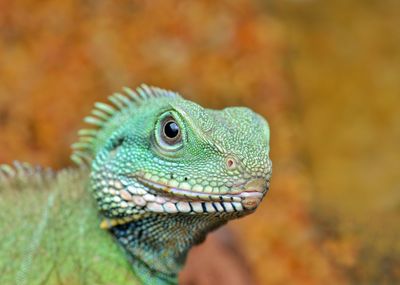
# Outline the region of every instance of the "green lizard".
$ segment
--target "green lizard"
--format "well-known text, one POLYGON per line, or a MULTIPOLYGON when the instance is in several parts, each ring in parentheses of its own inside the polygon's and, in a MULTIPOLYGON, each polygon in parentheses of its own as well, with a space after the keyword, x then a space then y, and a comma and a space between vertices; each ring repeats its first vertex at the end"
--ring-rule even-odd
POLYGON ((0 206, 1 210, 0 249, 0 284, 176 284, 179 272, 191 247, 203 241, 207 233, 231 220, 254 212, 269 188, 272 164, 269 158, 269 127, 265 119, 247 108, 235 107, 217 111, 203 108, 173 92, 143 85, 134 91, 124 87, 124 94, 116 93, 109 98, 112 104, 96 103, 91 115, 84 120, 95 127, 79 131, 80 140, 73 145, 72 159, 79 167, 56 172, 20 163, 11 166, 3 165, 0 169, 0 206), (88 189, 92 195, 87 195, 88 189))

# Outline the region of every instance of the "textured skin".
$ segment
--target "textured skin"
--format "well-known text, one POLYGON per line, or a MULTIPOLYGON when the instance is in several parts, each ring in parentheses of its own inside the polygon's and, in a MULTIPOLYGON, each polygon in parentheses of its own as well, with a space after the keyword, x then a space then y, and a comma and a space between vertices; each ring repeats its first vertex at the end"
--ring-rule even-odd
POLYGON ((30 285, 57 284, 80 285, 87 284, 110 285, 141 284, 132 272, 131 267, 123 251, 106 231, 100 229, 96 206, 84 186, 88 183, 88 172, 79 169, 71 170, 64 170, 58 173, 44 172, 40 170, 34 172, 25 170, 14 173, 14 165, 7 173, 0 167, 0 236, 0 285, 30 285))
POLYGON ((74 151, 72 159, 84 168, 90 166, 89 187, 97 202, 103 221, 101 225, 112 234, 127 254, 135 275, 145 284, 177 284, 177 276, 185 261, 189 248, 204 240, 207 233, 230 220, 252 213, 257 207, 268 190, 272 164, 269 158, 269 126, 262 117, 248 109, 240 107, 228 108, 220 111, 205 109, 195 103, 185 100, 176 93, 143 85, 135 91, 124 89, 126 95, 117 93, 110 97, 111 105, 96 103, 95 108, 85 120, 97 128, 80 130, 80 141, 73 145, 74 151), (179 134, 172 142, 165 134, 165 125, 172 121, 179 129, 179 134))

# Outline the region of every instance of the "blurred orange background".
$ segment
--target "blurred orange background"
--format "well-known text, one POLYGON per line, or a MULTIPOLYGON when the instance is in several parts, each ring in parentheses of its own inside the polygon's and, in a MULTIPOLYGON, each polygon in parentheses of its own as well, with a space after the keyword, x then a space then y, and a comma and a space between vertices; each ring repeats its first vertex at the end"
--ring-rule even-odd
MULTIPOLYGON (((266 200, 255 214, 244 219, 230 223, 229 228, 235 235, 234 247, 240 252, 240 263, 216 264, 222 275, 233 275, 243 266, 256 284, 400 284, 400 186, 399 182, 400 140, 400 3, 394 0, 378 1, 323 1, 319 0, 247 1, 242 0, 210 1, 89 1, 67 0, 53 1, 1 0, 0 9, 0 163, 8 163, 16 159, 59 168, 71 165, 69 145, 76 140, 76 131, 83 126, 82 118, 89 113, 93 104, 125 86, 135 87, 142 82, 178 91, 187 98, 209 108, 221 108, 233 105, 247 106, 266 117, 271 125, 271 156, 274 163, 273 182, 266 200)), ((207 284, 201 278, 202 267, 191 266, 201 254, 201 246, 191 254, 184 283, 207 284)), ((203 253, 223 242, 211 237, 204 246, 203 253)))

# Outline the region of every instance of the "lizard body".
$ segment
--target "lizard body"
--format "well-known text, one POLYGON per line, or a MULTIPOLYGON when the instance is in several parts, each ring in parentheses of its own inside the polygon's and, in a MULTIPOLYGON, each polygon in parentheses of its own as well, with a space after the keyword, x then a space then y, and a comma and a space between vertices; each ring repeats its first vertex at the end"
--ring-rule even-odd
MULTIPOLYGON (((72 146, 74 150, 72 158, 80 167, 76 169, 66 170, 35 183, 27 183, 24 175, 7 175, 13 178, 3 178, 3 191, 0 195, 5 197, 17 188, 46 188, 38 197, 43 196, 44 210, 38 217, 39 228, 32 227, 34 242, 28 246, 30 254, 20 259, 27 264, 15 272, 17 280, 28 280, 32 284, 29 273, 40 271, 30 270, 35 254, 46 242, 40 238, 58 223, 51 220, 57 216, 61 229, 66 226, 58 213, 68 212, 72 222, 67 233, 78 238, 68 246, 61 243, 55 248, 77 249, 74 244, 79 242, 87 255, 77 252, 77 260, 91 260, 97 256, 98 264, 87 265, 88 272, 92 272, 92 267, 105 268, 115 260, 123 264, 120 254, 125 255, 135 274, 126 275, 126 264, 113 270, 109 267, 109 276, 117 275, 135 279, 145 284, 175 284, 190 248, 204 240, 207 233, 233 219, 247 215, 255 210, 268 190, 272 164, 269 158, 269 126, 263 118, 249 109, 241 107, 227 108, 221 111, 205 109, 173 92, 143 85, 134 91, 125 87, 124 94, 116 93, 109 98, 113 105, 96 103, 91 115, 84 120, 95 127, 79 131, 80 140, 72 146), (84 188, 89 188, 96 201, 99 214, 103 219, 101 226, 108 231, 96 229, 97 210, 85 193, 84 188), (91 250, 86 249, 88 233, 92 233, 96 246, 91 250), (82 228, 81 235, 72 235, 74 229, 77 233, 82 228), (117 243, 123 250, 114 249, 117 243), (116 242, 112 242, 111 235, 116 242)), ((48 278, 54 275, 54 268, 61 272, 62 263, 46 262, 53 267, 48 278)), ((46 244, 57 244, 54 240, 58 232, 53 230, 54 238, 46 244)), ((29 207, 24 194, 22 207, 29 207)), ((3 166, 5 176, 13 171, 3 166)), ((12 203, 12 194, 2 202, 12 203)), ((28 179, 33 179, 44 175, 34 174, 28 179)), ((106 273, 99 271, 98 276, 103 277, 106 273)), ((24 190, 20 193, 35 193, 24 190)), ((26 227, 17 227, 20 232, 26 227)), ((44 252, 53 252, 49 248, 44 252)))
POLYGON ((99 228, 99 219, 95 203, 86 188, 89 172, 81 169, 66 169, 56 173, 43 170, 34 172, 30 166, 26 165, 22 168, 18 163, 12 168, 8 167, 8 171, 0 170, 0 216, 0 284, 5 285, 74 284, 96 284, 100 285, 113 284, 117 285, 132 284, 141 284, 131 271, 131 267, 123 252, 107 232, 99 228))

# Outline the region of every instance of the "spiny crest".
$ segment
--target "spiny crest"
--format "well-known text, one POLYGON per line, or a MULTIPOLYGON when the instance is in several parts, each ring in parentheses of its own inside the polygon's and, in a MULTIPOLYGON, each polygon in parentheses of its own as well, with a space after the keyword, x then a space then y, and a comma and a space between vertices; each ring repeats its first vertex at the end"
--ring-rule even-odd
POLYGON ((35 182, 41 183, 49 180, 55 177, 55 173, 52 169, 48 168, 44 168, 40 166, 34 166, 28 163, 16 161, 14 161, 12 165, 4 164, 0 164, 0 183, 5 184, 17 181, 22 182, 35 182))
POLYGON ((90 164, 93 158, 93 146, 100 131, 118 114, 128 109, 138 107, 145 101, 160 97, 169 97, 173 98, 180 97, 179 93, 143 84, 135 89, 135 91, 127 87, 123 87, 123 93, 115 93, 108 97, 111 104, 96 102, 90 116, 84 117, 84 122, 85 122, 95 127, 94 128, 86 129, 82 129, 78 131, 79 140, 71 146, 73 150, 71 157, 72 160, 77 164, 84 167, 90 164))

